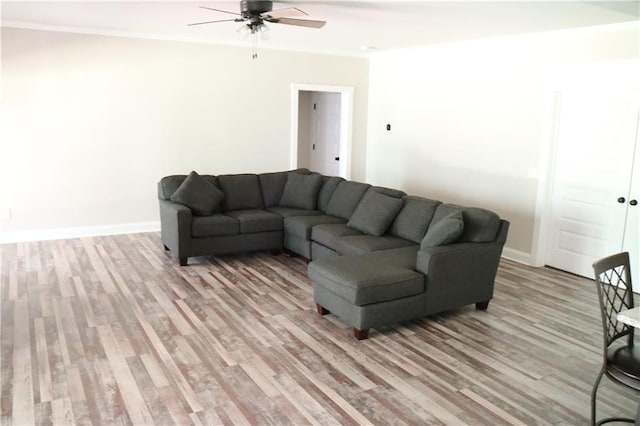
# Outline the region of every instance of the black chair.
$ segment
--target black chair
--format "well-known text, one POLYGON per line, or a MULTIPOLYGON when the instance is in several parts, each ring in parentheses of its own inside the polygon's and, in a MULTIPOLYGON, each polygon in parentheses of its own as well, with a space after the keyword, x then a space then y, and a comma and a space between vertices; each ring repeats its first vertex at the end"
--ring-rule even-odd
MULTIPOLYGON (((599 384, 604 374, 615 383, 619 384, 640 392, 640 345, 634 346, 634 328, 616 320, 618 313, 634 307, 629 257, 628 252, 622 252, 599 260, 593 263, 601 313, 604 339, 603 364, 593 388, 591 398, 591 425, 599 425, 615 421, 620 422, 635 423, 635 419, 623 418, 607 418, 596 422, 596 395, 599 384)), ((637 416, 640 420, 640 405, 637 416)))

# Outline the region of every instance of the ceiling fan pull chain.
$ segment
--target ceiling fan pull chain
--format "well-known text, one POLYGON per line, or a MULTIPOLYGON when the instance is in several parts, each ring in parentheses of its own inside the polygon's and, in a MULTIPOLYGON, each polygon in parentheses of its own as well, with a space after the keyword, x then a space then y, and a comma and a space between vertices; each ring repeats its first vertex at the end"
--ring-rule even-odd
POLYGON ((257 47, 258 41, 258 37, 257 32, 255 32, 252 34, 253 42, 253 46, 252 59, 255 60, 256 60, 258 56, 257 47))

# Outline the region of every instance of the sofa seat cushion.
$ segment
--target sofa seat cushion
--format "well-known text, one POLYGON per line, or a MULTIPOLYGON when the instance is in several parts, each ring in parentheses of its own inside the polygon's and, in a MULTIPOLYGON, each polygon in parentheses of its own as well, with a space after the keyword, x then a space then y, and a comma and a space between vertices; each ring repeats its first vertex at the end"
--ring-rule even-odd
POLYGON ((414 242, 390 235, 385 235, 378 237, 367 235, 352 235, 339 238, 334 245, 336 251, 345 256, 399 248, 417 246, 414 242))
POLYGON ((286 217, 284 220, 284 230, 286 234, 291 234, 311 242, 311 235, 313 227, 320 224, 333 223, 346 223, 346 220, 344 219, 329 215, 318 215, 316 216, 296 216, 286 217))
POLYGON ((425 292, 424 275, 414 270, 411 264, 415 264, 415 259, 417 247, 406 248, 346 257, 327 257, 312 261, 308 266, 308 274, 314 286, 319 286, 335 294, 350 303, 359 306, 399 299, 425 292))
POLYGON ((216 214, 208 216, 192 216, 192 236, 196 238, 218 236, 235 235, 240 233, 240 226, 238 220, 232 217, 222 214, 216 214))
POLYGON ((312 210, 302 209, 287 207, 272 207, 265 209, 268 211, 279 215, 283 217, 298 216, 314 216, 323 215, 323 212, 319 210, 312 210))
POLYGON ((217 177, 218 184, 225 196, 223 203, 224 211, 229 211, 249 209, 260 209, 264 208, 263 196, 258 176, 254 174, 238 174, 234 175, 221 175, 217 177))
POLYGON ((244 234, 273 231, 279 231, 283 229, 283 218, 276 214, 264 210, 256 209, 247 209, 245 210, 238 210, 227 212, 228 215, 238 220, 240 227, 240 233, 244 234))
POLYGON ((337 241, 340 237, 354 235, 364 235, 357 230, 350 227, 343 223, 335 224, 322 224, 314 226, 312 230, 311 237, 312 241, 319 243, 336 251, 337 241))

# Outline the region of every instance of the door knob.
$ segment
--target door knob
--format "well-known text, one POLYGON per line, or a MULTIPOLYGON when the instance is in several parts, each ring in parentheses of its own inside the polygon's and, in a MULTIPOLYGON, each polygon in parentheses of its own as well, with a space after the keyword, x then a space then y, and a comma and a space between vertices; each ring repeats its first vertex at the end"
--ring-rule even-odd
POLYGON ((618 203, 623 203, 627 200, 624 197, 620 197, 617 199, 618 203))
POLYGON ((636 206, 638 204, 637 200, 633 199, 631 200, 630 200, 629 204, 632 206, 636 206))

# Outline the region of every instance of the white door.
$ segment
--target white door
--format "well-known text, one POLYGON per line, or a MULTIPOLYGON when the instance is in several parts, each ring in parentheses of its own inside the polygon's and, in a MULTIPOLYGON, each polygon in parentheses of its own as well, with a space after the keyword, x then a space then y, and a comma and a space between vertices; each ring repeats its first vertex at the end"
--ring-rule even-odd
POLYGON ((311 135, 310 169, 325 175, 334 176, 339 176, 341 116, 341 95, 338 93, 320 92, 313 92, 312 97, 313 108, 312 113, 311 135))
POLYGON ((640 90, 634 91, 636 102, 636 121, 637 125, 635 138, 636 142, 632 176, 629 194, 626 201, 628 206, 622 248, 623 251, 628 251, 630 255, 630 261, 633 281, 639 283, 634 285, 634 291, 640 294, 640 253, 640 90))
POLYGON ((592 264, 595 260, 622 250, 628 211, 634 213, 629 207, 630 197, 640 199, 637 194, 630 194, 638 125, 639 92, 618 90, 603 92, 584 90, 565 90, 559 93, 559 105, 557 113, 557 151, 552 193, 549 235, 545 264, 588 277, 593 277, 592 264))

